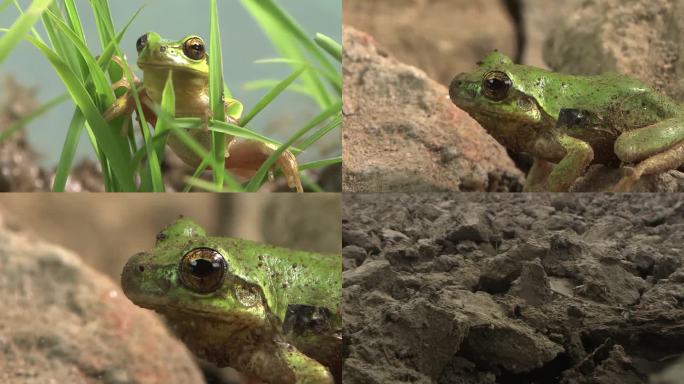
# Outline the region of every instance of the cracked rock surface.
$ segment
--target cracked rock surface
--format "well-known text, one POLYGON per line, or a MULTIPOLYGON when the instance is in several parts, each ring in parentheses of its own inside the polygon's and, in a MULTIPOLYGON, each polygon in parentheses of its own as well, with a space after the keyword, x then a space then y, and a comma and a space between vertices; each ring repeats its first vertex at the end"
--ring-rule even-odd
POLYGON ((343 306, 347 345, 344 383, 600 383, 682 383, 672 379, 682 370, 678 358, 684 354, 684 198, 671 195, 468 194, 370 195, 344 195, 343 213, 344 279, 343 306))

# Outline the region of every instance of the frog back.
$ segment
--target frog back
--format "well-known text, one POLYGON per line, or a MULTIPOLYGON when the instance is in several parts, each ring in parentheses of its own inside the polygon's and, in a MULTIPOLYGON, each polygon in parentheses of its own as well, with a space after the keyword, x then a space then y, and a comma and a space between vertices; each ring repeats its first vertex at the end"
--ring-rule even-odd
POLYGON ((573 109, 590 111, 608 122, 615 125, 615 130, 624 131, 642 127, 665 119, 682 115, 682 108, 671 99, 657 92, 636 79, 616 73, 610 73, 594 76, 577 76, 557 74, 544 71, 545 76, 532 70, 521 84, 535 84, 522 92, 532 93, 546 114, 557 121, 560 113, 564 109, 573 109))
POLYGON ((217 238, 216 240, 224 251, 229 262, 229 269, 233 273, 248 281, 259 285, 262 289, 270 310, 281 322, 285 321, 288 309, 294 306, 304 306, 316 308, 323 308, 331 314, 338 315, 341 289, 341 256, 301 251, 250 242, 245 240, 217 238))

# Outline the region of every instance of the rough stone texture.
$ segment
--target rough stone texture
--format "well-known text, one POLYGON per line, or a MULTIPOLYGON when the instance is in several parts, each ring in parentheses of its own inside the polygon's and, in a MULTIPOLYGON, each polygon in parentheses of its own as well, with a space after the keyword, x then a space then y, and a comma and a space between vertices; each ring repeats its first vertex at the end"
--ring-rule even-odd
POLYGON ((684 101, 684 61, 680 60, 684 53, 684 45, 681 40, 684 33, 684 0, 597 0, 583 2, 561 22, 549 37, 544 48, 544 58, 548 65, 555 70, 579 74, 596 74, 608 71, 615 71, 633 76, 679 100, 684 101))
POLYGON ((427 77, 421 70, 400 63, 376 47, 371 36, 345 26, 343 36, 345 50, 343 59, 344 67, 343 190, 348 192, 379 191, 501 191, 519 188, 521 175, 500 145, 488 135, 468 115, 452 105, 448 98, 448 90, 427 77))
MULTIPOLYGON (((18 131, 0 143, 0 192, 22 191, 27 192, 46 190, 49 184, 49 175, 38 165, 38 154, 31 149, 27 142, 24 131, 18 131)), ((32 112, 37 106, 35 98, 35 89, 28 89, 19 86, 12 77, 2 78, 2 87, 4 91, 0 100, 0 134, 12 124, 24 116, 32 112)))
POLYGON ((495 49, 510 55, 514 53, 516 45, 513 23, 499 0, 343 0, 343 17, 344 23, 372 35, 382 47, 386 48, 401 61, 417 67, 442 84, 448 84, 457 73, 469 70, 485 55, 495 49))
POLYGON ((117 285, 107 278, 83 264, 77 256, 59 247, 0 228, 0 302, 4 303, 0 316, 0 383, 203 383, 202 376, 185 347, 168 333, 165 327, 153 313, 135 306, 127 300, 117 285))
POLYGON ((343 313, 348 350, 345 366, 345 383, 430 383, 641 384, 658 375, 661 384, 682 383, 680 375, 675 381, 677 365, 665 370, 684 354, 684 196, 673 194, 413 194, 344 195, 343 201, 343 255, 349 262, 344 264, 343 313), (479 231, 463 231, 475 225, 479 231), (454 233, 470 233, 455 238, 454 233))

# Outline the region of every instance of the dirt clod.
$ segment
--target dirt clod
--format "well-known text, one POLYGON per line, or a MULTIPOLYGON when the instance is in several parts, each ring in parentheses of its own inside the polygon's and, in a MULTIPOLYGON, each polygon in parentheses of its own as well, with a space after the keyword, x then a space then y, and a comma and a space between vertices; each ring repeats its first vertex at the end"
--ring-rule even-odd
POLYGON ((682 196, 660 195, 443 194, 378 194, 343 196, 343 241, 348 249, 373 247, 359 263, 359 249, 344 253, 353 262, 344 273, 343 307, 349 353, 345 365, 345 383, 545 383, 581 384, 648 383, 651 377, 669 384, 678 370, 677 357, 684 355, 684 221, 682 196), (458 231, 462 227, 479 230, 458 231), (371 237, 379 240, 369 246, 371 237))

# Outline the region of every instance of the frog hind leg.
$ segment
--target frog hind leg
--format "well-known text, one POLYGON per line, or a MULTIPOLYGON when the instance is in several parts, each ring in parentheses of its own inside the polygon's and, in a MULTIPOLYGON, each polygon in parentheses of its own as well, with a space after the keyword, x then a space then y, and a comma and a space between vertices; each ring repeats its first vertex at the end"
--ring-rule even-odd
POLYGON ((626 192, 644 175, 660 173, 679 168, 684 162, 684 119, 669 119, 658 123, 631 131, 626 132, 619 136, 614 145, 615 153, 623 163, 637 163, 632 167, 625 167, 627 174, 614 186, 613 191, 618 192, 626 192))
MULTIPOLYGON (((252 140, 240 140, 232 143, 229 149, 229 156, 226 162, 226 168, 232 172, 243 177, 251 177, 255 175, 257 171, 266 159, 274 152, 275 148, 264 143, 252 140)), ((276 162, 276 165, 281 168, 287 180, 288 186, 295 189, 298 192, 303 192, 302 184, 300 179, 297 160, 293 154, 289 151, 284 151, 276 162)))

